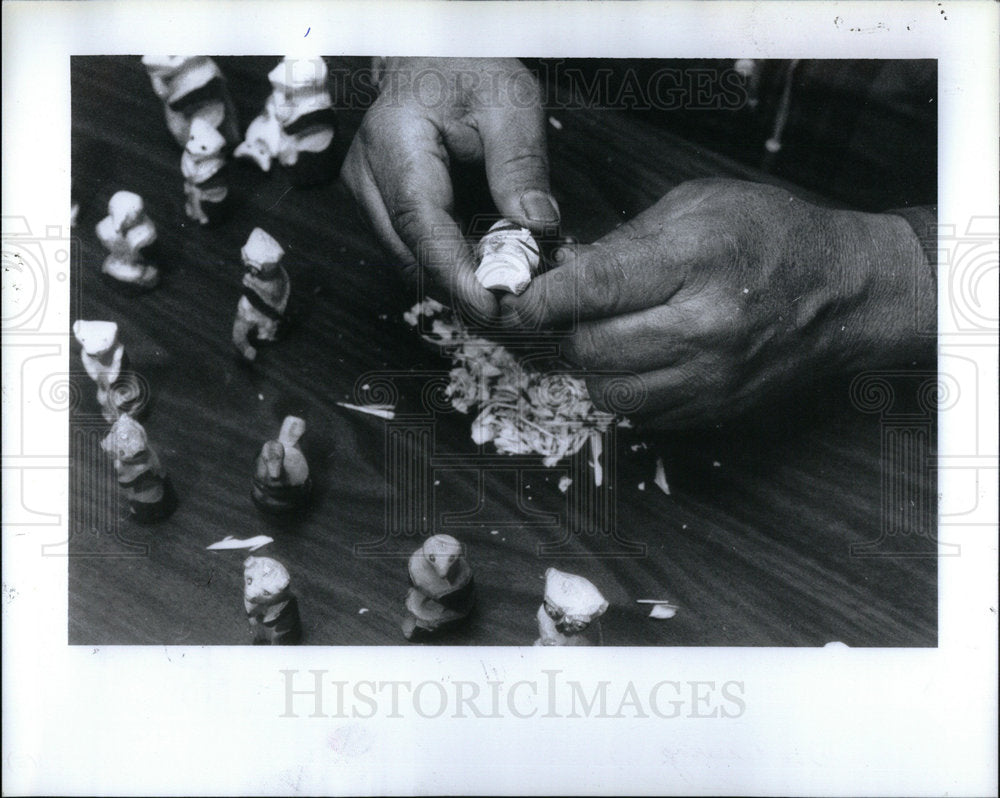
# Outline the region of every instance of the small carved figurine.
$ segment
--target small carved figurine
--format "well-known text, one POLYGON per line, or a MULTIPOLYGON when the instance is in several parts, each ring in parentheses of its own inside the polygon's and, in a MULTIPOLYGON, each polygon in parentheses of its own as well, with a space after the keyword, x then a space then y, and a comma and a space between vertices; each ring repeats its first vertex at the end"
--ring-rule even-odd
POLYGON ((150 523, 165 519, 174 511, 177 502, 175 494, 156 453, 148 444, 144 427, 128 415, 122 415, 113 425, 109 434, 102 442, 102 447, 113 460, 119 484, 127 500, 131 515, 137 522, 150 523))
POLYGON ((96 226, 96 233, 100 241, 110 253, 104 262, 102 269, 104 273, 119 281, 141 289, 151 289, 159 283, 159 271, 155 266, 145 262, 141 251, 153 244, 157 237, 156 227, 145 212, 143 200, 139 195, 126 191, 118 191, 109 200, 108 215, 96 226))
POLYGON ((250 556, 244 562, 244 604, 254 644, 293 645, 301 641, 302 631, 297 599, 289 590, 290 576, 285 566, 273 558, 250 556))
POLYGON ((285 57, 268 75, 272 91, 261 114, 251 122, 244 141, 236 148, 234 155, 254 160, 262 170, 269 171, 274 158, 288 170, 291 181, 298 186, 321 182, 333 176, 335 164, 332 144, 335 136, 336 118, 327 84, 327 66, 322 58, 301 58, 285 57))
POLYGON ((519 295, 528 287, 540 261, 539 247, 528 230, 506 220, 502 220, 494 224, 478 244, 477 252, 480 262, 475 274, 478 280, 485 288, 519 295))
POLYGON ((251 361, 256 358, 257 350, 253 344, 259 341, 276 341, 281 331, 290 294, 290 283, 287 271, 279 264, 285 253, 277 241, 260 228, 255 228, 240 252, 246 269, 243 279, 243 292, 238 304, 232 335, 234 344, 246 359, 251 361))
POLYGON ((105 419, 111 423, 123 414, 138 416, 145 407, 147 392, 143 390, 139 376, 130 370, 128 359, 123 346, 118 337, 118 326, 115 322, 79 320, 73 324, 73 334, 82 347, 81 359, 87 373, 97 386, 97 399, 105 419))
POLYGON ((204 119, 196 118, 191 123, 190 136, 181 159, 181 169, 184 179, 184 187, 186 198, 185 211, 189 217, 203 225, 215 223, 221 219, 228 195, 228 188, 226 183, 225 138, 204 119))
POLYGON ((265 172, 270 172, 272 161, 282 147, 283 132, 280 124, 273 113, 271 100, 269 99, 262 113, 251 122, 247 130, 244 141, 238 145, 234 151, 234 157, 252 160, 265 172))
POLYGON ((471 612, 475 596, 473 574, 463 552, 462 543, 448 535, 434 535, 410 556, 408 567, 411 586, 405 604, 408 614, 402 625, 403 634, 409 640, 450 628, 464 621, 471 612))
POLYGON ((308 500, 312 487, 308 465, 299 444, 300 439, 306 428, 305 420, 294 416, 288 416, 283 421, 278 439, 267 441, 257 459, 251 490, 251 497, 257 507, 265 512, 280 513, 293 511, 303 507, 308 500))
POLYGON ((179 145, 185 148, 190 135, 190 127, 194 119, 202 119, 220 132, 229 145, 235 144, 239 139, 238 127, 234 108, 223 75, 214 61, 208 56, 146 56, 141 59, 148 72, 154 91, 164 104, 167 126, 179 145))
POLYGON ((608 603, 594 585, 588 580, 580 576, 566 573, 550 567, 546 572, 546 584, 543 604, 539 609, 537 615, 540 636, 534 646, 582 646, 601 645, 602 640, 599 617, 608 609, 608 603))

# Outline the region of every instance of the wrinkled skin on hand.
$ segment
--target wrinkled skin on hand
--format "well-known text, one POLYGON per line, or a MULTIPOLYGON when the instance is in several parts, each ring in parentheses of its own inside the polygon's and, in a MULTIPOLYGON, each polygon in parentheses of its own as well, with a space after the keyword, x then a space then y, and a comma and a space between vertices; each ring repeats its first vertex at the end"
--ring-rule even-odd
POLYGON ((596 405, 608 410, 612 373, 632 372, 644 401, 632 416, 643 426, 666 429, 707 425, 727 419, 814 378, 933 358, 934 341, 915 335, 917 312, 934 314, 936 281, 914 232, 900 216, 825 209, 803 201, 778 188, 733 180, 711 179, 683 183, 642 214, 592 244, 556 252, 556 267, 535 279, 523 295, 502 298, 502 319, 510 326, 564 328, 563 354, 588 372, 587 384, 596 405))
POLYGON ((544 120, 538 86, 534 76, 514 59, 451 59, 405 58, 376 62, 380 94, 366 114, 342 167, 343 180, 362 207, 384 247, 403 264, 404 275, 412 278, 422 268, 439 298, 471 318, 485 321, 495 318, 499 310, 495 296, 476 281, 474 255, 453 218, 454 193, 449 170, 452 161, 483 162, 493 200, 502 215, 536 232, 558 223, 558 208, 550 194, 544 120))

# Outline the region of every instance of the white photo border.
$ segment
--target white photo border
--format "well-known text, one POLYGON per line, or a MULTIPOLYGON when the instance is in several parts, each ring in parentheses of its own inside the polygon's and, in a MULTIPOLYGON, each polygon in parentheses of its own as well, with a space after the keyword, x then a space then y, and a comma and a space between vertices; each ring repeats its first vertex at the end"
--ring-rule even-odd
MULTIPOLYGON (((68 365, 69 281, 53 279, 26 297, 4 264, 4 320, 44 302, 38 329, 4 336, 3 653, 3 789, 5 794, 411 794, 418 793, 951 794, 997 794, 997 343, 995 329, 968 335, 949 310, 961 300, 940 274, 940 351, 973 361, 980 381, 979 417, 940 417, 941 540, 962 544, 962 555, 939 560, 939 646, 934 649, 503 649, 367 648, 71 647, 67 645, 66 560, 41 557, 39 544, 67 538, 66 419, 27 397, 32 351, 68 365), (633 688, 647 716, 574 717, 566 710, 567 685, 577 680, 589 694, 601 680, 611 680, 616 709, 633 688), (405 680, 427 686, 421 703, 379 704, 373 718, 360 698, 337 718, 334 682, 345 682, 350 697, 361 683, 405 680), (499 715, 480 719, 454 700, 457 682, 502 685, 499 715), (685 712, 672 719, 649 712, 650 692, 665 681, 689 691, 685 712), (729 716, 700 717, 695 682, 729 686, 729 716), (324 672, 324 717, 312 717, 312 697, 285 693, 308 688, 315 670, 324 672), (970 493, 979 500, 971 510, 952 499, 970 493), (434 717, 441 694, 446 709, 434 717)), ((23 219, 38 236, 69 227, 69 57, 75 55, 157 52, 489 55, 493 56, 938 58, 940 219, 963 235, 977 223, 996 244, 997 210, 998 5, 992 2, 460 3, 416 2, 345 3, 187 2, 9 2, 3 4, 3 225, 23 219)))

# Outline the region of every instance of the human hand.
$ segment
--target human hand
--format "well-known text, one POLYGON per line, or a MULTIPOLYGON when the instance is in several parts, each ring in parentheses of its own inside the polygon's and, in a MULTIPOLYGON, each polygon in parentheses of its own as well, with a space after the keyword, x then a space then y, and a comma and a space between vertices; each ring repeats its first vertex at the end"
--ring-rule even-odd
POLYGON ((634 418, 646 427, 679 428, 721 421, 816 377, 890 365, 932 355, 934 342, 915 335, 914 322, 918 311, 934 313, 936 280, 912 228, 899 216, 824 209, 805 202, 778 188, 733 180, 711 179, 683 183, 646 211, 593 244, 555 252, 556 267, 534 279, 524 295, 502 298, 502 320, 511 326, 567 327, 563 353, 587 372, 589 393, 599 408, 611 410, 607 397, 623 371, 637 374, 644 399, 634 418))
POLYGON ((538 85, 533 75, 515 59, 465 59, 387 58, 379 70, 380 95, 367 112, 342 166, 342 178, 366 213, 383 245, 403 264, 404 274, 413 277, 423 268, 439 294, 473 318, 492 319, 499 310, 495 296, 476 282, 474 255, 453 218, 453 191, 449 168, 451 161, 484 162, 492 199, 503 216, 536 232, 558 223, 558 209, 550 193, 544 122, 538 85))

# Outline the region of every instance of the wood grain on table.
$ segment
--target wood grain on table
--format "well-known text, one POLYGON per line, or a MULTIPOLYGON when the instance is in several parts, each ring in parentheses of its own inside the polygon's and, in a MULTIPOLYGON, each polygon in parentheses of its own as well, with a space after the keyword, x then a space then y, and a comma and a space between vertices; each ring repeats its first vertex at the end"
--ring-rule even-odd
MULTIPOLYGON (((550 566, 587 576, 612 604, 603 622, 604 643, 617 646, 822 645, 835 639, 853 646, 934 646, 937 639, 937 587, 933 416, 909 397, 925 374, 896 375, 894 406, 851 400, 848 382, 827 381, 739 423, 699 434, 655 435, 630 428, 615 431, 604 492, 593 489, 585 454, 549 470, 538 459, 501 457, 478 451, 469 434, 472 416, 442 410, 428 416, 425 389, 451 367, 401 319, 418 296, 404 285, 338 182, 302 190, 241 160, 230 164, 231 217, 218 228, 204 229, 186 218, 178 149, 138 57, 72 58, 72 180, 81 211, 76 229, 82 259, 73 276, 72 318, 116 320, 133 367, 149 382, 152 403, 143 423, 177 490, 180 508, 164 523, 143 527, 119 517, 113 469, 97 445, 108 430, 76 354, 72 379, 81 399, 71 413, 71 517, 68 636, 70 644, 242 644, 250 641, 242 604, 242 551, 205 551, 225 536, 271 535, 275 542, 256 553, 281 559, 291 572, 308 645, 405 645, 400 630, 407 584, 406 558, 428 531, 450 533, 466 543, 478 589, 478 606, 468 625, 439 639, 444 645, 527 645, 534 642, 545 569, 550 566), (229 339, 243 272, 239 249, 258 225, 284 246, 297 321, 282 342, 262 349, 253 367, 239 362, 229 339), (142 296, 127 296, 100 276, 104 253, 93 231, 113 193, 123 188, 140 193, 158 229, 162 286, 142 296), (310 508, 301 518, 272 520, 253 507, 249 488, 255 457, 289 413, 309 423, 303 444, 316 488, 310 508), (399 420, 392 422, 337 406, 357 401, 356 386, 391 374, 399 420), (427 518, 395 518, 392 497, 404 472, 420 478, 427 518), (680 608, 671 620, 652 620, 637 599, 667 599, 680 608), (670 495, 653 485, 657 456, 664 460, 670 495), (575 478, 566 494, 557 487, 563 474, 575 478)), ((562 127, 549 129, 552 177, 567 234, 593 241, 685 179, 707 176, 767 179, 631 116, 558 107, 551 111, 562 127)), ((266 75, 279 58, 220 58, 244 129, 269 93, 266 75)), ((463 176, 458 208, 465 213, 494 213, 480 177, 463 176)), ((340 148, 346 147, 363 111, 346 107, 341 113, 340 148)))

